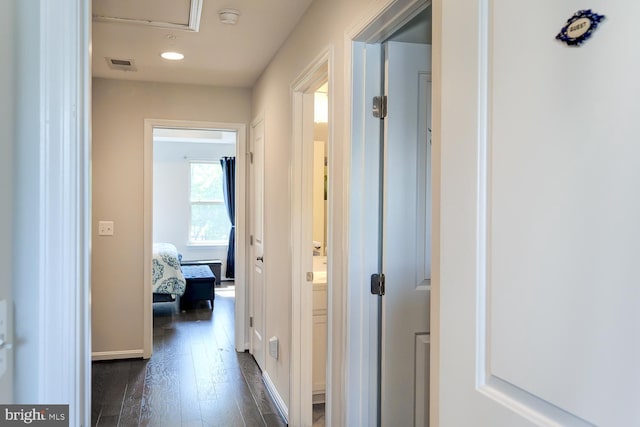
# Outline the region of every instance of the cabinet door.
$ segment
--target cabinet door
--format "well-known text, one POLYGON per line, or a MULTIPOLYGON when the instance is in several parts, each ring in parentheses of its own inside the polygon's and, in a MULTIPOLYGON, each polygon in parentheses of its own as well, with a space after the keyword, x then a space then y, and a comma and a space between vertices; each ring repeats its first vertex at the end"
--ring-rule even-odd
POLYGON ((313 373, 312 378, 314 395, 324 393, 326 381, 326 351, 327 329, 327 315, 313 315, 313 373))
POLYGON ((314 316, 327 314, 327 283, 313 283, 313 314, 314 316))

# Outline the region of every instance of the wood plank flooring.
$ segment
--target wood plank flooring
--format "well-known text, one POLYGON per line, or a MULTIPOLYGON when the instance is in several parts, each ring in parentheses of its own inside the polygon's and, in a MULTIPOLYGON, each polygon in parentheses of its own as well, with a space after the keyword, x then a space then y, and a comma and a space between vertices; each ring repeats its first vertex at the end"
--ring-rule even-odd
POLYGON ((116 426, 186 427, 199 426, 249 427, 260 426, 285 426, 263 383, 260 371, 251 355, 247 353, 237 353, 234 348, 234 304, 233 287, 216 288, 215 310, 211 311, 207 301, 180 313, 176 303, 154 303, 154 353, 150 360, 133 359, 93 363, 92 376, 92 425, 101 427, 116 426))
POLYGON ((318 404, 313 404, 312 417, 313 422, 312 427, 325 427, 325 403, 320 403, 318 404))

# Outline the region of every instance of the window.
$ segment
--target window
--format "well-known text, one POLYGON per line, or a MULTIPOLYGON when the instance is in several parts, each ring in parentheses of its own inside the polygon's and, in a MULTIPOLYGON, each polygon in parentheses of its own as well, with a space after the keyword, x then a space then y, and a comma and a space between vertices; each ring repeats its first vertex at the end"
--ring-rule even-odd
POLYGON ((219 163, 193 162, 190 165, 190 222, 189 243, 194 244, 227 244, 231 225, 228 217, 223 194, 223 179, 222 168, 219 163))

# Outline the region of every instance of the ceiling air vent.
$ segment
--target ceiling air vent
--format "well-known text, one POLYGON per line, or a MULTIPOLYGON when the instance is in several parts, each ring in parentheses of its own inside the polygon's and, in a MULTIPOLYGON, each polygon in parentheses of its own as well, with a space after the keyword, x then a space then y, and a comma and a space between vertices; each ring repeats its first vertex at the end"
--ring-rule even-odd
POLYGON ((134 60, 130 59, 121 59, 105 57, 108 64, 109 68, 116 70, 127 71, 137 71, 137 68, 135 66, 134 60))

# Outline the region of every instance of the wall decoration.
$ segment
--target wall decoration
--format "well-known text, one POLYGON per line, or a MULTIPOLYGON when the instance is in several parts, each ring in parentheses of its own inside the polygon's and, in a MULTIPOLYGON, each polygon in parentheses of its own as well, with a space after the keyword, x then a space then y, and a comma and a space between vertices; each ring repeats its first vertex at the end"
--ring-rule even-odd
POLYGON ((606 16, 594 13, 589 9, 577 11, 569 20, 557 35, 556 39, 566 43, 568 46, 579 46, 591 37, 598 25, 606 16))

